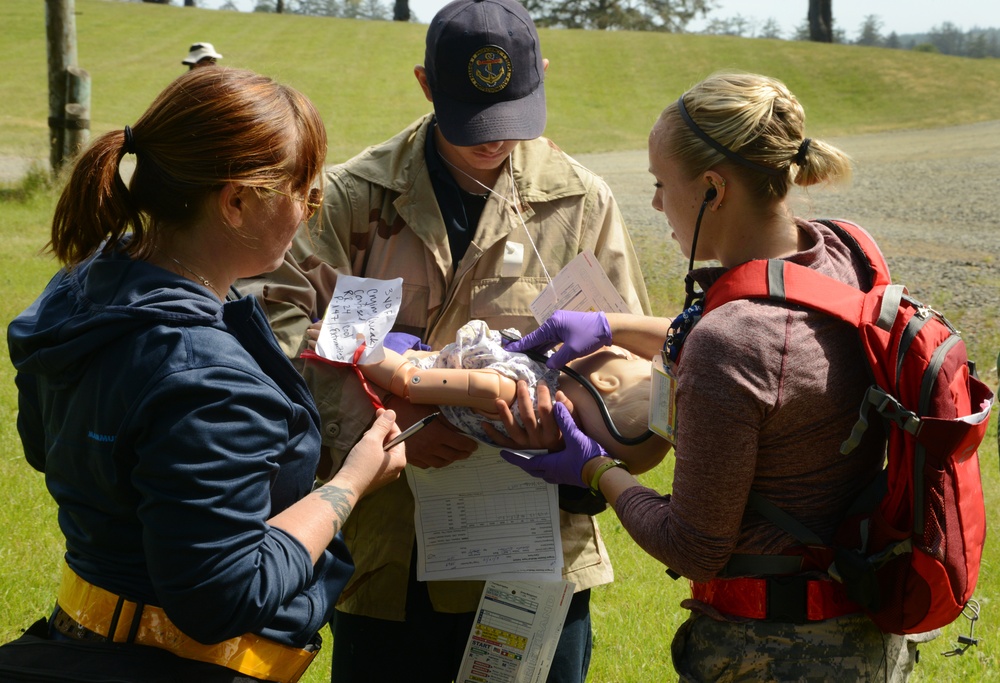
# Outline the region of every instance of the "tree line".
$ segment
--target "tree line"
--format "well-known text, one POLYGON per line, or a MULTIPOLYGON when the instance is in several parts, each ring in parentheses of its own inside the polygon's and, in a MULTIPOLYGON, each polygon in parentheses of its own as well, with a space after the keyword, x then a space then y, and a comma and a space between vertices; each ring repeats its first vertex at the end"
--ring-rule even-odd
MULTIPOLYGON (((837 26, 831 0, 808 0, 806 17, 792 32, 785 32, 776 18, 759 21, 738 14, 731 17, 711 17, 715 7, 712 0, 521 0, 539 27, 605 30, 659 31, 679 33, 687 32, 692 23, 700 18, 708 21, 697 33, 767 39, 806 40, 898 49, 906 49, 975 58, 1000 58, 1000 28, 978 28, 963 30, 949 21, 933 27, 925 34, 900 35, 893 31, 885 33, 883 20, 878 15, 867 15, 852 40, 844 28, 837 26)), ((427 21, 431 17, 416 17, 410 12, 408 0, 256 0, 253 11, 287 13, 355 19, 408 21, 427 21)), ((234 0, 225 0, 220 9, 239 10, 234 0)), ((187 6, 198 6, 201 0, 175 0, 187 6)), ((141 0, 163 4, 172 4, 172 0, 141 0)))
MULTIPOLYGON (((1000 29, 975 27, 964 31, 951 22, 945 22, 929 29, 926 33, 901 35, 894 31, 887 33, 883 31, 884 24, 878 15, 867 15, 859 27, 854 38, 849 38, 845 30, 834 25, 830 42, 896 49, 905 49, 974 58, 1000 58, 1000 29)), ((760 22, 738 15, 732 18, 713 18, 701 33, 755 38, 805 40, 812 40, 809 22, 804 20, 790 35, 785 35, 777 21, 773 18, 760 22)))
POLYGON ((877 30, 861 33, 856 43, 866 45, 898 49, 908 49, 974 58, 1000 58, 1000 29, 975 27, 965 32, 951 22, 946 22, 934 27, 926 34, 899 36, 892 32, 885 36, 881 35, 877 30))

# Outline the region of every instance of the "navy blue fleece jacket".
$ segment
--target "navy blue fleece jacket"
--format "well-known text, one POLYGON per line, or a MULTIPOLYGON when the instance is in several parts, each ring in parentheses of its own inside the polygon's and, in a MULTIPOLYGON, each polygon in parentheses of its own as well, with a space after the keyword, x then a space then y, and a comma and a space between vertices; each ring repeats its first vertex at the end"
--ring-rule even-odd
POLYGON ((320 445, 318 413, 303 381, 276 344, 263 313, 251 297, 222 304, 203 287, 150 264, 115 254, 97 257, 54 277, 40 297, 8 326, 8 343, 19 393, 18 428, 28 462, 45 474, 47 487, 57 503, 59 524, 66 539, 66 561, 77 574, 97 585, 128 598, 163 607, 173 622, 191 637, 209 644, 251 631, 288 644, 303 646, 331 618, 338 595, 353 569, 339 537, 314 567, 304 546, 283 531, 270 527, 266 520, 310 492, 320 445))

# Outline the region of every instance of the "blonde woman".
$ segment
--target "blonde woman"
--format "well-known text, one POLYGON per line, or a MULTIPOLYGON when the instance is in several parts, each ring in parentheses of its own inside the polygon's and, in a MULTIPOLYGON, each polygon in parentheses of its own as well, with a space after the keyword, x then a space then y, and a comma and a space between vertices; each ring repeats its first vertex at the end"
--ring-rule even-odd
POLYGON ((804 109, 782 82, 754 74, 719 74, 702 81, 664 109, 649 135, 649 167, 655 181, 653 207, 665 214, 674 240, 691 262, 689 307, 678 319, 560 312, 509 350, 563 345, 555 364, 612 342, 644 356, 663 352, 676 362, 676 460, 672 492, 665 496, 645 487, 556 411, 567 449, 530 460, 508 459, 540 476, 563 471, 568 483, 600 489, 638 545, 692 583, 692 598, 682 604, 692 612, 673 639, 673 663, 682 680, 904 680, 913 666, 915 647, 901 636, 883 634, 825 573, 831 558, 812 556, 796 539, 747 505, 753 490, 823 538, 830 539, 850 504, 882 468, 883 442, 868 437, 848 458, 838 448, 857 420, 857 408, 870 381, 854 329, 822 314, 766 301, 734 300, 699 320, 695 283, 705 292, 728 269, 753 259, 786 259, 858 287, 868 267, 829 226, 794 216, 786 202, 789 188, 849 178, 850 160, 841 150, 806 136, 804 109), (759 572, 740 570, 733 559, 747 554, 796 563, 792 578, 779 585, 759 572), (757 592, 773 599, 763 610, 749 597, 757 592), (694 269, 694 261, 717 261, 719 265, 694 269))

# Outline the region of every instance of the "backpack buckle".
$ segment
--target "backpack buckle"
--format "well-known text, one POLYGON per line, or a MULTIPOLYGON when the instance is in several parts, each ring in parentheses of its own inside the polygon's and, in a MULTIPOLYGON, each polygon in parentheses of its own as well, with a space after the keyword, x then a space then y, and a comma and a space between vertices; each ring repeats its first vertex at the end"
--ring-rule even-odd
POLYGON ((921 425, 920 417, 915 413, 907 409, 895 398, 876 385, 872 385, 866 391, 859 410, 859 417, 852 430, 851 434, 842 444, 840 450, 841 454, 847 455, 857 447, 869 425, 868 410, 872 407, 884 418, 894 423, 897 427, 914 436, 918 435, 921 425))
POLYGON ((766 578, 767 621, 803 624, 808 622, 807 601, 807 579, 802 575, 771 577, 766 578))
POLYGON ((876 394, 873 398, 878 399, 878 403, 873 402, 879 414, 896 424, 900 428, 914 436, 918 433, 920 425, 920 419, 917 414, 907 409, 895 398, 877 387, 869 387, 869 392, 876 390, 876 394))

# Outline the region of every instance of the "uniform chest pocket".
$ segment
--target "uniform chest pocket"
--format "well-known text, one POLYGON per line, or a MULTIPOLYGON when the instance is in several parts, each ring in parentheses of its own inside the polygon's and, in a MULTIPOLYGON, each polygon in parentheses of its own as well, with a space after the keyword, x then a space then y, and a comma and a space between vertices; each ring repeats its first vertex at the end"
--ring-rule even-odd
POLYGON ((548 283, 547 279, 540 277, 525 277, 523 278, 486 278, 473 281, 471 290, 470 313, 472 318, 488 321, 492 328, 498 329, 501 320, 504 327, 513 327, 523 332, 534 329, 537 325, 530 306, 548 283))
POLYGON ((394 326, 394 330, 422 336, 428 322, 429 288, 422 285, 409 284, 404 281, 402 289, 402 295, 400 309, 394 326))

